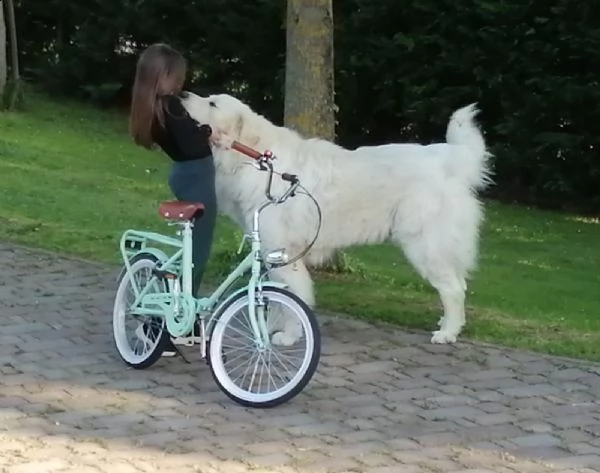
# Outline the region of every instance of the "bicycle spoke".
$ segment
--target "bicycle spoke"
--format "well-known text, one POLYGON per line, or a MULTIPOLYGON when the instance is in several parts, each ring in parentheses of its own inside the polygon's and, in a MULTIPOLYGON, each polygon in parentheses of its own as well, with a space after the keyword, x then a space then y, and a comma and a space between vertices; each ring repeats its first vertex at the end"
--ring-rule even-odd
POLYGON ((222 344, 222 349, 227 349, 229 353, 230 352, 233 351, 237 351, 245 349, 245 350, 250 351, 256 346, 253 342, 252 344, 238 345, 230 345, 222 344))
POLYGON ((240 323, 244 325, 245 329, 246 327, 251 334, 252 331, 250 319, 249 312, 243 309, 242 314, 244 316, 240 322, 240 323))
MULTIPOLYGON (((297 356, 292 356, 284 352, 283 352, 276 349, 272 351, 276 352, 281 358, 288 360, 288 361, 293 359, 301 361, 304 357, 304 356, 299 357, 297 356)), ((303 355, 305 351, 306 350, 302 350, 303 355)))
POLYGON ((244 386, 246 386, 246 378, 251 369, 252 365, 252 361, 254 360, 255 356, 258 357, 258 353, 255 352, 247 362, 247 366, 243 374, 243 376, 240 383, 240 387, 244 388, 245 390, 244 386))
POLYGON ((282 366, 288 373, 288 376, 289 374, 291 379, 293 376, 294 375, 290 375, 290 372, 286 365, 282 362, 278 355, 276 351, 273 350, 271 351, 280 362, 282 366))
POLYGON ((262 383, 263 369, 265 366, 264 356, 261 355, 260 358, 260 371, 258 383, 258 392, 260 395, 262 383))
MULTIPOLYGON (((272 376, 269 368, 272 366, 271 357, 271 351, 269 351, 268 360, 268 366, 267 371, 268 375, 267 386, 267 392, 269 389, 270 383, 272 380, 273 387, 277 389, 275 381, 272 376)), ((265 361, 263 357, 263 362, 264 360, 266 364, 266 359, 265 361)))
POLYGON ((284 368, 285 369, 289 371, 289 367, 290 365, 293 370, 298 370, 302 363, 301 362, 297 363, 286 358, 281 356, 281 354, 278 354, 274 352, 273 353, 279 362, 284 368))
POLYGON ((227 332, 224 336, 224 339, 226 339, 233 343, 242 344, 244 343, 249 344, 247 343, 253 344, 254 340, 249 334, 245 334, 240 330, 232 327, 228 327, 232 333, 227 332))
POLYGON ((261 358, 261 354, 262 353, 258 352, 258 358, 255 363, 252 375, 249 386, 249 390, 251 391, 254 384, 254 380, 255 378, 259 360, 261 358))
MULTIPOLYGON (((242 358, 250 352, 252 351, 248 350, 248 351, 237 356, 231 359, 228 358, 226 363, 225 361, 224 365, 226 366, 233 362, 238 360, 242 358)), ((229 355, 229 352, 228 353, 229 355)))
POLYGON ((141 342, 141 339, 138 337, 136 337, 134 344, 134 345, 132 348, 132 349, 134 353, 139 355, 140 354, 138 349, 141 342))
MULTIPOLYGON (((242 381, 240 385, 241 386, 243 386, 245 384, 244 382, 251 365, 250 364, 251 361, 257 353, 255 351, 251 357, 248 363, 248 365, 245 371, 244 372, 242 381)), ((239 378, 239 377, 234 380, 235 383, 239 378)), ((240 376, 242 376, 241 374, 240 376)))
MULTIPOLYGON (((270 365, 276 373, 280 380, 284 382, 284 385, 288 380, 288 379, 281 375, 279 371, 276 367, 274 363, 271 361, 270 360, 270 365)), ((273 352, 270 352, 270 356, 272 353, 273 352)), ((274 380, 274 384, 275 386, 275 382, 274 380)))
POLYGON ((256 344, 252 341, 247 341, 239 340, 238 338, 234 338, 229 336, 227 338, 228 343, 223 343, 222 346, 224 348, 234 349, 242 347, 250 347, 255 345, 256 344))
POLYGON ((229 326, 228 328, 246 338, 252 341, 254 341, 254 338, 249 336, 245 334, 239 330, 233 327, 229 326))

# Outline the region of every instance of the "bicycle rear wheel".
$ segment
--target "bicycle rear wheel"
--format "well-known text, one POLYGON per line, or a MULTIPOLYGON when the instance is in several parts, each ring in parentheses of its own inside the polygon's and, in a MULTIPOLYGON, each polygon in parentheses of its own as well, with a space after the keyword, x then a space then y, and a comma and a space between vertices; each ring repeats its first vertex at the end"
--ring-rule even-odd
POLYGON ((321 338, 318 323, 313 313, 305 303, 291 292, 283 289, 267 287, 261 291, 266 303, 266 320, 271 342, 269 347, 261 349, 257 346, 250 323, 248 309, 250 300, 247 292, 241 293, 230 301, 216 316, 217 320, 211 334, 209 353, 209 365, 214 379, 227 396, 238 403, 247 407, 274 407, 290 400, 302 391, 315 373, 320 358, 321 346, 321 338), (291 323, 295 329, 291 332, 286 331, 286 336, 282 337, 283 332, 278 329, 289 328, 291 323))
MULTIPOLYGON (((115 345, 122 360, 128 365, 137 369, 148 368, 158 360, 166 347, 169 338, 164 318, 140 315, 136 315, 132 305, 135 300, 135 294, 131 284, 132 279, 137 286, 138 290, 142 290, 150 281, 153 276, 153 271, 158 260, 154 255, 147 253, 142 253, 133 257, 130 262, 132 278, 129 278, 125 271, 121 276, 115 298, 113 312, 113 333, 115 345)), ((165 280, 155 280, 147 293, 161 293, 169 291, 165 280)))

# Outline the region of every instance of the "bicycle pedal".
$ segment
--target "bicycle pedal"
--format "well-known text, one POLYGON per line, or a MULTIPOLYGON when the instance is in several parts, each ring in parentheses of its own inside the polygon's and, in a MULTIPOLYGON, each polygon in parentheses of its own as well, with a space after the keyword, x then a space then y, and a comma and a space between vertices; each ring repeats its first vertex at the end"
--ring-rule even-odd
POLYGON ((172 343, 175 345, 182 346, 191 347, 200 342, 201 338, 199 337, 179 337, 177 338, 172 338, 172 343))

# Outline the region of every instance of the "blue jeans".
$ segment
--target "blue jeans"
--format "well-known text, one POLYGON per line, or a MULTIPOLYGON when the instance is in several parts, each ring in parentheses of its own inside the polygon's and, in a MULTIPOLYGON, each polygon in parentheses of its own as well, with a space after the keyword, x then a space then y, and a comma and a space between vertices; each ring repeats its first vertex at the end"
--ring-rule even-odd
POLYGON ((173 162, 168 180, 170 189, 177 200, 184 201, 200 202, 204 204, 205 210, 201 218, 195 221, 192 233, 192 260, 193 264, 192 277, 192 294, 197 297, 198 288, 202 280, 211 251, 214 231, 216 225, 217 209, 215 185, 215 169, 213 156, 191 161, 173 162))

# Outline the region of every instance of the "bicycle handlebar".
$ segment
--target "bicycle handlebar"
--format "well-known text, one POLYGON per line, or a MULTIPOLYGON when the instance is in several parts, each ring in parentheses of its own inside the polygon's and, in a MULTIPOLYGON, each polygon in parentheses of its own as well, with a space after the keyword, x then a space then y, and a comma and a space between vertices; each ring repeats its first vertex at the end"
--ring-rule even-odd
POLYGON ((278 198, 274 198, 271 194, 272 177, 274 172, 272 162, 275 158, 270 150, 262 153, 252 148, 237 141, 232 141, 231 148, 249 157, 258 162, 257 168, 268 172, 267 184, 265 192, 268 200, 272 203, 282 203, 294 194, 295 190, 300 184, 298 176, 294 174, 286 173, 281 173, 280 176, 282 180, 290 183, 290 187, 283 195, 278 198))
POLYGON ((293 184, 299 181, 297 175, 286 173, 282 173, 281 175, 281 179, 285 181, 289 182, 293 184))
POLYGON ((234 141, 231 146, 231 148, 251 158, 256 160, 263 156, 263 154, 256 150, 237 141, 234 141))

